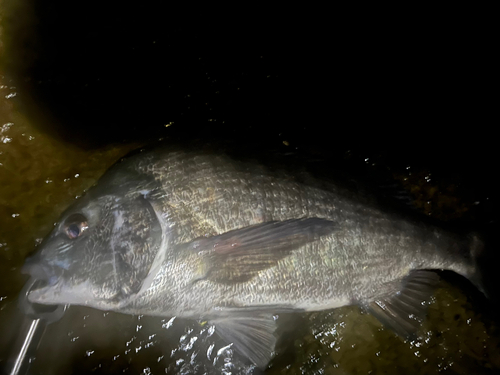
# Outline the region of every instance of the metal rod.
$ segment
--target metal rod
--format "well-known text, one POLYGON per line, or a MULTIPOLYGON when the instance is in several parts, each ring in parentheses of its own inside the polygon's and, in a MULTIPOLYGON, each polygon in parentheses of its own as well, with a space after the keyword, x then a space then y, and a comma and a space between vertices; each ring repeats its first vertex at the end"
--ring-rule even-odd
POLYGON ((13 349, 18 353, 13 362, 9 375, 23 375, 27 373, 30 363, 30 358, 36 351, 45 330, 46 323, 40 319, 32 319, 26 318, 22 326, 23 329, 19 333, 18 339, 15 344, 13 349))
POLYGON ((31 361, 41 341, 47 325, 58 320, 62 317, 67 306, 63 305, 55 306, 47 306, 32 304, 28 299, 29 292, 38 284, 38 280, 31 278, 26 284, 20 294, 18 304, 19 308, 24 312, 25 317, 20 327, 19 333, 12 349, 13 353, 9 362, 9 369, 12 369, 6 374, 13 375, 24 375, 28 372, 31 361))

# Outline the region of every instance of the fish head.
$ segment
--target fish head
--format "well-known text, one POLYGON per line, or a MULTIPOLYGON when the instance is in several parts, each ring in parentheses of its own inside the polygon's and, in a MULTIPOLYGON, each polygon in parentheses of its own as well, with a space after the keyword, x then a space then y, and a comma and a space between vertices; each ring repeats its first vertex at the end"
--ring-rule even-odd
POLYGON ((139 193, 118 195, 106 194, 96 195, 88 194, 64 212, 50 235, 43 241, 35 255, 27 260, 22 272, 30 274, 32 278, 40 281, 36 289, 29 291, 27 297, 30 302, 42 304, 78 304, 105 310, 114 310, 130 301, 139 291, 160 248, 162 239, 162 229, 155 212, 148 200, 139 193))

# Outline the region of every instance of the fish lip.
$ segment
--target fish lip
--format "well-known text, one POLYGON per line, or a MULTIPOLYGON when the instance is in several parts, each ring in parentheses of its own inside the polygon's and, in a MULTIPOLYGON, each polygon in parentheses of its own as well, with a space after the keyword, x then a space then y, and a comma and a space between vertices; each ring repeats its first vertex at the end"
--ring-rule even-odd
POLYGON ((24 298, 28 303, 35 304, 52 304, 45 302, 44 296, 48 293, 53 292, 59 290, 63 287, 63 280, 54 276, 49 279, 39 279, 32 276, 28 281, 23 289, 21 293, 21 298, 24 298))
POLYGON ((43 296, 45 295, 55 287, 58 287, 56 286, 52 286, 42 282, 42 284, 36 285, 36 284, 28 291, 26 295, 27 301, 29 301, 29 303, 44 304, 44 300, 43 296))

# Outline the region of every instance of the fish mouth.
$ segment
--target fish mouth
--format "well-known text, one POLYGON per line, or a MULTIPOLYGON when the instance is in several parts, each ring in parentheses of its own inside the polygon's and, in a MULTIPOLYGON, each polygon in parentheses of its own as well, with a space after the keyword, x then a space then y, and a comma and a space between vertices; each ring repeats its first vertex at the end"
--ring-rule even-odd
POLYGON ((45 299, 49 292, 57 288, 61 283, 62 270, 57 270, 56 268, 32 258, 28 258, 20 271, 31 276, 21 291, 19 299, 19 305, 25 314, 35 319, 43 319, 49 322, 57 320, 62 316, 66 308, 64 304, 62 305, 56 304, 52 301, 45 299))
POLYGON ((21 291, 19 299, 19 306, 26 315, 34 319, 43 319, 49 323, 60 319, 67 307, 67 305, 55 305, 50 303, 44 303, 44 299, 43 296, 46 295, 47 291, 53 288, 53 287, 43 280, 39 280, 33 277, 31 277, 21 291))
POLYGON ((28 282, 29 285, 26 296, 29 302, 33 303, 42 304, 52 304, 54 303, 44 301, 46 296, 48 292, 53 290, 57 288, 57 283, 51 283, 46 280, 40 280, 31 278, 28 282))

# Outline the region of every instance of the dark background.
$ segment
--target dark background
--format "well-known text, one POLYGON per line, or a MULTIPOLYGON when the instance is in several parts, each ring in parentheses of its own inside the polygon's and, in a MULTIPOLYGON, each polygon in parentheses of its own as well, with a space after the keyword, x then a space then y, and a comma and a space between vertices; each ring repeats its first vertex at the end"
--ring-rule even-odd
MULTIPOLYGON (((235 142, 253 141, 280 146, 294 152, 307 151, 325 160, 348 156, 360 159, 368 158, 393 170, 404 170, 408 165, 430 171, 460 187, 469 200, 495 199, 498 143, 495 136, 498 120, 494 93, 498 83, 494 57, 492 23, 487 9, 425 7, 379 9, 265 8, 249 7, 214 9, 201 9, 193 6, 182 10, 161 1, 143 2, 127 5, 104 2, 100 4, 33 0, 24 8, 6 15, 4 25, 6 40, 4 65, 17 81, 24 113, 31 115, 45 132, 80 147, 93 148, 112 143, 153 140, 172 135, 202 139, 228 139, 235 142), (21 19, 31 20, 27 28, 21 19)), ((480 223, 493 221, 496 205, 490 202, 480 223)))
POLYGON ((409 165, 425 167, 460 185, 477 200, 494 195, 498 157, 496 131, 498 119, 494 94, 497 84, 491 24, 487 9, 422 7, 409 9, 355 9, 289 8, 277 9, 244 7, 229 9, 176 8, 163 1, 142 2, 129 5, 102 2, 98 4, 35 0, 28 2, 29 15, 11 12, 4 21, 6 40, 5 67, 16 77, 25 109, 47 133, 81 147, 92 148, 115 142, 155 140, 164 136, 178 135, 204 139, 227 139, 239 142, 248 140, 280 145, 286 140, 289 150, 306 150, 324 158, 350 155, 377 158, 378 163, 401 169, 409 165), (32 20, 28 28, 18 21, 23 18, 32 20))
POLYGON ((459 156, 476 148, 493 134, 493 129, 480 132, 479 127, 496 124, 491 115, 494 104, 493 53, 490 43, 490 26, 482 13, 476 14, 467 9, 442 9, 382 10, 358 9, 354 11, 317 9, 296 9, 294 14, 251 9, 201 10, 182 11, 158 2, 144 2, 127 6, 104 2, 96 5, 53 0, 32 2, 35 24, 29 36, 25 30, 6 30, 19 33, 11 37, 11 44, 22 43, 28 48, 11 50, 31 52, 23 59, 11 58, 17 65, 13 69, 39 105, 50 110, 52 131, 75 143, 88 145, 141 138, 148 139, 164 132, 164 125, 172 121, 178 130, 203 136, 231 133, 240 136, 252 134, 265 138, 280 132, 315 143, 324 141, 333 147, 360 142, 372 143, 371 147, 378 148, 377 142, 392 143, 393 147, 423 154, 441 151, 459 156))
MULTIPOLYGON (((469 200, 483 201, 496 193, 497 148, 494 92, 496 84, 490 24, 487 10, 451 8, 379 9, 262 9, 177 9, 162 2, 143 2, 129 6, 110 3, 88 4, 60 1, 31 1, 30 29, 17 25, 15 11, 5 23, 7 69, 16 77, 25 109, 47 133, 83 148, 92 148, 112 143, 132 141, 149 141, 172 135, 202 139, 228 139, 235 142, 253 141, 280 146, 294 152, 306 151, 324 159, 351 156, 360 160, 367 157, 393 170, 402 170, 408 166, 427 169, 458 186, 469 200)), ((497 206, 490 204, 480 223, 491 221, 497 206)))

